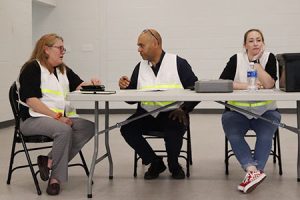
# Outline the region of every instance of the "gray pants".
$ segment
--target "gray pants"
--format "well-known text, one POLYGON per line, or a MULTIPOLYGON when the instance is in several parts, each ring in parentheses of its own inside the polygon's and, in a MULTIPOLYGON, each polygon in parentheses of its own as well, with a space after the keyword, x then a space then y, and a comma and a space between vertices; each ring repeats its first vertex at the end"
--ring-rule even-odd
POLYGON ((36 135, 44 135, 49 137, 53 139, 53 146, 51 151, 48 156, 53 160, 52 170, 51 174, 51 178, 55 178, 61 182, 66 182, 68 179, 68 162, 74 158, 74 157, 81 149, 94 135, 94 123, 90 121, 84 119, 78 118, 71 118, 73 123, 72 127, 68 125, 49 117, 31 117, 22 122, 20 127, 22 132, 25 136, 36 135))

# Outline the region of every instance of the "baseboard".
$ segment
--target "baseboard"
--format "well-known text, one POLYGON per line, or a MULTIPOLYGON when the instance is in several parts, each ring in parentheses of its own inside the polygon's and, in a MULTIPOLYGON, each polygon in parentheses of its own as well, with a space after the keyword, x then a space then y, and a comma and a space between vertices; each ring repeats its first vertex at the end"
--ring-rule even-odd
POLYGON ((14 120, 8 120, 6 121, 0 122, 0 128, 4 128, 9 127, 14 125, 14 120))

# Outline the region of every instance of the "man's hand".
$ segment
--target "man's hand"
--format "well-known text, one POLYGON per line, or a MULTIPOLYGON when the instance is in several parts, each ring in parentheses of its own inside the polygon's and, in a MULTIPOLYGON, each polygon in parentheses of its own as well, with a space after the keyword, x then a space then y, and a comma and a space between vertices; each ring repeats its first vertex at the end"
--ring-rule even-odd
POLYGON ((186 114, 181 108, 177 108, 177 109, 173 111, 169 114, 169 118, 173 119, 171 120, 176 120, 176 119, 181 123, 183 123, 186 127, 187 125, 187 118, 186 114))
POLYGON ((130 81, 128 77, 126 76, 122 76, 119 80, 119 85, 120 89, 124 89, 128 87, 130 83, 130 81))

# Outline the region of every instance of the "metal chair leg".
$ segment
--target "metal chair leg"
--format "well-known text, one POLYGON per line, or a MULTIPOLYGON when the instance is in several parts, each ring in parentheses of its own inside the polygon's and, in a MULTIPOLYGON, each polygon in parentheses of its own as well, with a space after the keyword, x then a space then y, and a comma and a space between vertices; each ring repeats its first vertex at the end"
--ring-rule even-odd
POLYGON ((225 174, 228 175, 229 173, 229 168, 228 170, 229 166, 229 161, 228 163, 229 159, 229 157, 228 153, 229 155, 228 144, 228 140, 226 136, 225 137, 225 174))
POLYGON ((89 172, 85 159, 81 150, 80 149, 79 153, 82 163, 82 167, 83 167, 87 176, 89 176, 89 172))
POLYGON ((34 170, 33 165, 31 161, 31 159, 28 152, 27 147, 22 136, 20 134, 20 136, 22 143, 25 154, 28 162, 31 173, 36 187, 37 193, 39 195, 43 194, 42 193, 40 189, 38 181, 34 170))
POLYGON ((134 175, 133 173, 134 177, 137 177, 137 164, 138 160, 136 151, 134 151, 134 175))
POLYGON ((274 135, 273 140, 273 163, 276 163, 277 147, 277 143, 278 129, 277 129, 274 135))
POLYGON ((278 130, 277 131, 277 138, 276 136, 277 142, 277 148, 278 146, 277 151, 278 160, 279 170, 279 175, 282 175, 283 174, 282 167, 281 151, 280 144, 280 138, 278 130))
POLYGON ((16 134, 13 135, 15 135, 13 141, 12 147, 10 160, 8 173, 7 182, 8 186, 10 183, 12 174, 12 170, 14 161, 15 153, 16 141, 17 137, 16 139, 16 134))

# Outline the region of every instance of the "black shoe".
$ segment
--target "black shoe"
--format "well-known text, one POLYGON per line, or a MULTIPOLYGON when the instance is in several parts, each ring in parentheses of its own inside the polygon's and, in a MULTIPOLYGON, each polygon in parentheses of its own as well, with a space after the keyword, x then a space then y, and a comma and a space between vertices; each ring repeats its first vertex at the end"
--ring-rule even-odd
POLYGON ((172 170, 172 178, 177 179, 185 179, 185 173, 180 165, 177 169, 172 170))
POLYGON ((49 178, 49 173, 50 169, 48 167, 48 158, 49 157, 45 156, 40 155, 39 157, 38 155, 37 162, 40 174, 40 176, 43 181, 47 181, 49 178))
POLYGON ((159 175, 161 173, 166 170, 166 167, 162 159, 160 158, 156 159, 151 163, 151 165, 146 173, 145 172, 144 179, 150 180, 153 179, 156 179, 159 175))
POLYGON ((46 191, 48 195, 58 195, 60 191, 60 184, 58 183, 52 183, 51 185, 49 180, 48 186, 46 191))

